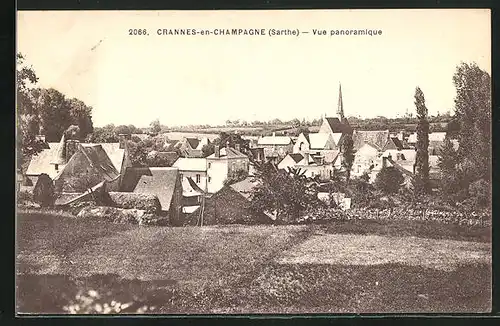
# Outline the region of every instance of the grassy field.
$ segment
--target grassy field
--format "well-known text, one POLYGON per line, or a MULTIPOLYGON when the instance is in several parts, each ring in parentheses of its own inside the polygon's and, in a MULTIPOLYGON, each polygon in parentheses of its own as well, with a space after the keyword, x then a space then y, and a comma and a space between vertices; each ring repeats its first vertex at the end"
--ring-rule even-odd
POLYGON ((193 228, 142 227, 38 214, 19 214, 17 223, 18 311, 25 313, 62 313, 67 312, 118 313, 346 313, 387 312, 487 312, 491 304, 491 270, 489 230, 479 230, 460 230, 458 239, 439 228, 429 228, 430 237, 420 228, 414 227, 415 234, 407 230, 403 237, 393 236, 403 226, 395 226, 389 222, 380 225, 342 223, 318 226, 234 226, 193 228))

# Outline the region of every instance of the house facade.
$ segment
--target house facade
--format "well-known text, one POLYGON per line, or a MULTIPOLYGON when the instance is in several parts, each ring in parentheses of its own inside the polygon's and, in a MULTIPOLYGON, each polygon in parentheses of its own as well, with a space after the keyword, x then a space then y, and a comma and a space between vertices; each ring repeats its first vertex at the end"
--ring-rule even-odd
POLYGON ((327 164, 321 161, 317 158, 312 157, 309 153, 293 153, 287 155, 284 159, 280 161, 278 165, 278 169, 286 171, 290 168, 300 169, 300 171, 304 172, 304 176, 311 178, 319 177, 320 180, 328 180, 332 176, 334 168, 334 164, 330 163, 327 164))
POLYGON ((100 169, 97 173, 103 177, 102 181, 110 181, 108 176, 115 173, 108 173, 111 169, 109 161, 119 176, 114 182, 120 187, 121 182, 127 168, 132 166, 125 137, 120 137, 120 143, 82 143, 77 140, 68 139, 63 135, 59 143, 46 143, 47 147, 37 154, 33 156, 25 174, 32 184, 36 184, 39 175, 43 173, 48 175, 52 180, 59 179, 58 183, 61 184, 61 180, 66 178, 69 175, 75 175, 75 171, 83 166, 87 166, 91 171, 93 166, 106 166, 106 169, 100 169), (72 161, 71 166, 68 170, 63 172, 75 153, 79 153, 77 158, 72 161))
POLYGON ((248 175, 250 166, 250 162, 248 156, 239 151, 239 145, 236 143, 236 148, 226 147, 221 149, 216 144, 214 153, 206 158, 207 164, 207 189, 208 193, 214 193, 223 188, 224 183, 227 179, 239 174, 243 174, 248 175))
POLYGON ((200 188, 204 191, 207 191, 208 187, 207 172, 207 158, 192 158, 180 157, 174 162, 173 167, 178 168, 183 189, 192 189, 187 178, 191 178, 196 184, 200 188))
POLYGON ((288 136, 277 136, 274 132, 272 136, 266 136, 259 138, 257 146, 263 148, 264 154, 266 160, 276 161, 276 162, 280 160, 284 157, 289 153, 293 152, 293 146, 294 146, 292 138, 288 136))

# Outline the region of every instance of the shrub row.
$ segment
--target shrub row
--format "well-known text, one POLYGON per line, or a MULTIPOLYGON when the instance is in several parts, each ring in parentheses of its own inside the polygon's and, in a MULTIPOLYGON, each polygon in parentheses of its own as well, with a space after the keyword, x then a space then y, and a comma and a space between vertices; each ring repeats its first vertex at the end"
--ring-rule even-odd
POLYGON ((325 208, 318 208, 309 212, 298 222, 315 221, 319 221, 336 219, 341 220, 401 220, 424 221, 433 221, 448 224, 452 224, 476 226, 491 226, 491 212, 486 211, 465 213, 466 212, 440 210, 432 209, 422 210, 409 208, 403 209, 399 208, 395 209, 377 209, 357 208, 345 211, 337 209, 325 208))

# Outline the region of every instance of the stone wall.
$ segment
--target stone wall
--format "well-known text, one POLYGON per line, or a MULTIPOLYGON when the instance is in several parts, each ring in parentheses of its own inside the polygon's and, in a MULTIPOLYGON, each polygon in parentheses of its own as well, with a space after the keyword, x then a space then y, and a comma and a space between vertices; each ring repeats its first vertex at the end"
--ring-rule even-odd
POLYGON ((356 208, 345 211, 341 211, 337 209, 331 209, 319 209, 309 214, 304 220, 310 219, 321 220, 335 219, 352 220, 398 220, 421 221, 432 221, 447 224, 467 225, 488 227, 491 226, 491 211, 473 212, 464 212, 456 210, 424 209, 405 208, 381 209, 356 208))

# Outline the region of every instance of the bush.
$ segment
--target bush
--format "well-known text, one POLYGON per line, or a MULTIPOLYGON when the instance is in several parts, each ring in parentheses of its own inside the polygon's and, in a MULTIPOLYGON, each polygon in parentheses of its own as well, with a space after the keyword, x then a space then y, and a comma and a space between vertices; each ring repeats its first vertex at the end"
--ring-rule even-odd
POLYGON ((39 177, 33 191, 33 197, 34 201, 38 203, 42 207, 46 207, 53 206, 55 201, 55 194, 53 182, 51 178, 46 174, 42 173, 39 177))
POLYGON ((351 179, 347 188, 347 197, 350 197, 352 200, 353 206, 360 207, 364 207, 370 204, 373 199, 374 195, 373 190, 374 192, 373 186, 363 177, 351 179))
POLYGON ((106 204, 116 207, 121 208, 130 209, 134 208, 137 209, 144 210, 148 213, 159 214, 161 210, 161 206, 158 198, 156 195, 144 194, 128 192, 109 192, 106 197, 106 204))
POLYGON ((227 179, 223 181, 224 186, 227 186, 238 182, 243 180, 248 177, 248 172, 244 170, 237 170, 237 171, 230 174, 227 179))
POLYGON ((480 179, 470 184, 468 191, 470 196, 466 201, 474 208, 479 208, 486 207, 490 205, 491 197, 491 187, 489 183, 483 179, 480 179))
POLYGON ((158 218, 152 214, 147 213, 143 210, 133 209, 125 209, 110 207, 106 207, 101 206, 97 207, 85 207, 78 213, 77 218, 94 218, 107 220, 116 223, 128 223, 149 224, 153 220, 158 220, 158 218))
POLYGON ((404 181, 404 177, 400 171, 393 167, 383 167, 377 175, 375 182, 375 187, 385 193, 389 194, 398 192, 401 186, 404 181))
POLYGON ((19 203, 20 202, 33 201, 33 192, 26 189, 20 189, 18 193, 17 199, 19 203))

